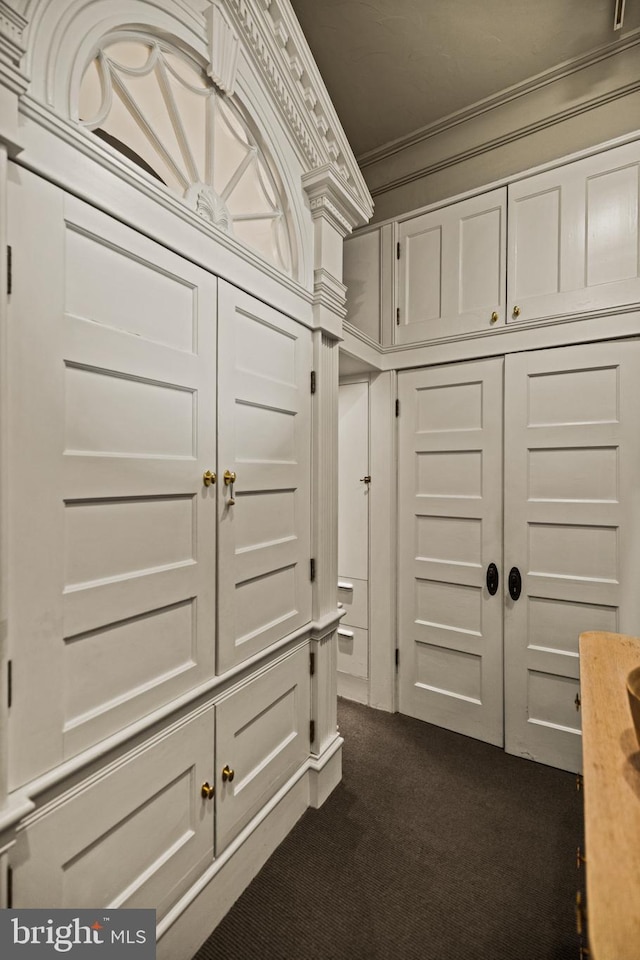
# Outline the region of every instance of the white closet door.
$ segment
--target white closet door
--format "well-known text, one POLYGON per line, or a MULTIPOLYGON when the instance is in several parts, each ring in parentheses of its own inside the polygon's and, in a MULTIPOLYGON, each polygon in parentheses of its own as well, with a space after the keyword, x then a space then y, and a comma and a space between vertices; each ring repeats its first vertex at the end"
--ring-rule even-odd
POLYGON ((640 233, 640 143, 634 142, 517 182, 509 186, 508 272, 509 318, 523 320, 603 309, 640 301, 640 262, 638 256, 640 233))
POLYGON ((578 635, 587 629, 637 633, 640 629, 640 558, 638 478, 640 474, 640 342, 620 342, 539 351, 506 358, 505 479, 505 579, 511 566, 520 569, 523 594, 515 601, 506 593, 505 632, 506 750, 566 769, 577 771, 581 765, 580 714, 575 701, 579 690, 578 635))
POLYGON ((163 705, 213 673, 216 535, 215 488, 203 486, 203 472, 215 468, 215 378, 216 280, 211 275, 113 219, 19 168, 11 167, 10 218, 15 272, 9 323, 11 425, 10 442, 10 639, 14 684, 10 721, 10 782, 15 787, 163 705))
POLYGON ((219 481, 219 615, 218 672, 222 672, 262 650, 311 619, 310 544, 310 407, 311 335, 308 329, 221 280, 218 303, 220 368, 218 385, 219 481), (236 473, 236 483, 225 486, 223 473, 236 473))
POLYGON ((491 315, 497 313, 497 323, 504 323, 506 271, 504 244, 506 212, 506 187, 466 200, 400 223, 398 230, 400 253, 398 281, 399 311, 395 343, 410 343, 486 329, 492 326, 491 315))
POLYGON ((502 578, 502 358, 399 373, 399 706, 401 712, 495 744, 503 743, 502 590, 491 595, 486 584, 487 567, 494 562, 502 578))

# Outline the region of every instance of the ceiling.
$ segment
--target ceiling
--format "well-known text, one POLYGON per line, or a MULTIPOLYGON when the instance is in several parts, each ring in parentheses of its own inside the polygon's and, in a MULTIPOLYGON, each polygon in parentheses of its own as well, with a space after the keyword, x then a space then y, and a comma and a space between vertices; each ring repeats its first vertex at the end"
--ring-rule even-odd
POLYGON ((297 15, 356 157, 365 160, 368 153, 538 74, 608 44, 614 44, 640 26, 640 0, 626 0, 623 29, 613 31, 615 0, 290 0, 297 15))

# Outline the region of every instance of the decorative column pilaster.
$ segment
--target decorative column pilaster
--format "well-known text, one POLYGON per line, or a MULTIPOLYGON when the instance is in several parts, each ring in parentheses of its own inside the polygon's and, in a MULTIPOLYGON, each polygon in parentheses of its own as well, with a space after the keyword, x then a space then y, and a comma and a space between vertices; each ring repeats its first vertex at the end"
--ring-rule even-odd
MULTIPOLYGON (((343 321, 346 315, 346 288, 342 282, 343 240, 352 229, 368 220, 372 209, 366 210, 331 163, 303 175, 303 186, 308 196, 314 227, 314 368, 316 372, 316 391, 313 404, 312 492, 312 546, 316 572, 313 600, 313 618, 319 622, 337 611, 338 495, 338 357, 343 321)), ((312 750, 320 757, 331 752, 338 740, 336 708, 337 694, 337 643, 335 621, 316 642, 316 669, 312 690, 312 708, 316 724, 316 735, 312 750)), ((340 764, 334 760, 336 783, 340 776, 340 764)))

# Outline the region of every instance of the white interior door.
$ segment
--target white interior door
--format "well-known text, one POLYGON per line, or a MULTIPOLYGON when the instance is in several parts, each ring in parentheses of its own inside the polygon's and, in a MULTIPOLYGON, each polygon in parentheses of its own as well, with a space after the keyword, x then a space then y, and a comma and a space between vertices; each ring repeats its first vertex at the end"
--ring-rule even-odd
POLYGON ((15 787, 152 711, 213 674, 216 534, 215 488, 203 485, 203 472, 215 469, 216 280, 213 276, 129 228, 26 171, 10 167, 10 228, 14 259, 14 283, 10 303, 10 485, 9 578, 10 638, 14 685, 10 721, 10 782, 15 787))
POLYGON ((579 690, 578 635, 586 629, 640 633, 640 500, 638 480, 640 476, 640 342, 623 341, 532 352, 506 358, 505 394, 508 400, 505 421, 505 578, 511 566, 520 569, 523 593, 516 601, 506 594, 505 631, 506 750, 566 769, 581 768, 580 713, 575 701, 579 690))
POLYGON ((401 712, 495 744, 503 744, 502 589, 491 595, 487 586, 487 568, 494 562, 502 578, 502 358, 399 373, 400 418, 399 423, 399 707, 401 712))
POLYGON ((339 485, 338 524, 338 598, 346 612, 338 630, 338 671, 364 679, 368 678, 368 602, 369 528, 369 381, 358 381, 339 385, 339 485))
POLYGON ((310 410, 311 333, 308 329, 227 283, 218 282, 219 352, 224 359, 218 375, 218 463, 219 533, 218 672, 222 672, 262 650, 311 619, 310 540, 310 410), (233 484, 224 485, 224 472, 237 476, 233 484))

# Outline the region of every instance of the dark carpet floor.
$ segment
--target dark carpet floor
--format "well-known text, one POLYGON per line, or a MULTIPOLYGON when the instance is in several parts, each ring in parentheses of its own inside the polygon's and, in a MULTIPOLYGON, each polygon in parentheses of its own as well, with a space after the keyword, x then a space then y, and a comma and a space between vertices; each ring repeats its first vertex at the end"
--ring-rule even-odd
POLYGON ((500 749, 403 716, 388 714, 340 700, 338 721, 344 738, 343 780, 321 809, 308 811, 199 951, 195 960, 467 960, 577 960, 579 947, 575 929, 576 849, 582 838, 582 795, 576 791, 576 776, 505 754, 500 749))

